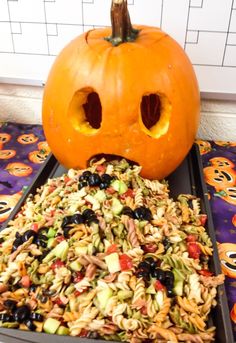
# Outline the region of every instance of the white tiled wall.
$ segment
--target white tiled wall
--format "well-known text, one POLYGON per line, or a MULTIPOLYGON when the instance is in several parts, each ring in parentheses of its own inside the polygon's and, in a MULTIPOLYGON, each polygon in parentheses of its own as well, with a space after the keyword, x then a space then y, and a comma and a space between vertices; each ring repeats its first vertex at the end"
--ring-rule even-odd
MULTIPOLYGON (((4 84, 0 84, 0 121, 9 121, 27 123, 36 123, 41 124, 41 108, 43 91, 42 87, 19 86, 4 84)), ((225 140, 236 141, 236 101, 204 100, 202 100, 201 121, 198 136, 199 138, 206 139, 225 140)))

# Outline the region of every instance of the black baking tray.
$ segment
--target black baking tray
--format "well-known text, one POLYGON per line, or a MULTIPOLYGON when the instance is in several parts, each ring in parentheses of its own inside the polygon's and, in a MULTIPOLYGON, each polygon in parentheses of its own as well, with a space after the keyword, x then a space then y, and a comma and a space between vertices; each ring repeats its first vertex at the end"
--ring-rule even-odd
MULTIPOLYGON (((216 274, 221 273, 220 261, 218 256, 216 239, 207 191, 202 171, 203 169, 201 159, 197 145, 194 144, 188 155, 180 166, 167 178, 170 186, 171 197, 175 198, 180 194, 191 194, 195 195, 201 199, 201 208, 202 212, 207 214, 208 218, 207 225, 208 232, 212 240, 214 251, 210 264, 210 269, 216 274)), ((84 338, 66 336, 52 335, 27 331, 23 331, 16 329, 8 329, 0 328, 0 341, 6 343, 28 342, 31 343, 50 343, 55 342, 62 343, 84 342, 91 343, 108 342, 108 341, 88 339, 84 338)), ((232 343, 234 342, 228 307, 227 298, 224 285, 218 286, 217 305, 212 311, 210 320, 216 328, 216 334, 215 343, 232 343)), ((19 202, 12 213, 8 221, 14 218, 27 198, 29 194, 34 194, 37 188, 44 184, 48 178, 59 176, 68 171, 59 164, 53 155, 50 155, 47 160, 38 173, 32 183, 19 202)), ((2 229, 3 230, 7 226, 7 222, 2 229)))

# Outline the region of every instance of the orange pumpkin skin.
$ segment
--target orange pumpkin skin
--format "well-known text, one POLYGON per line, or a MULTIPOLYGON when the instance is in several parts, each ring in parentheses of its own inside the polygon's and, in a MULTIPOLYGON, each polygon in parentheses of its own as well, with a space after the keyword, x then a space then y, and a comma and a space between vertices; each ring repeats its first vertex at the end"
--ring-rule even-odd
POLYGON ((169 36, 159 29, 151 27, 139 26, 140 32, 134 43, 130 42, 123 43, 115 47, 103 38, 111 35, 111 29, 100 29, 92 30, 76 38, 64 48, 57 58, 51 70, 45 87, 43 101, 43 125, 46 138, 53 153, 64 166, 76 168, 85 168, 89 159, 93 156, 99 154, 112 154, 121 156, 142 165, 142 176, 152 179, 156 178, 161 179, 171 173, 182 161, 190 149, 194 141, 199 123, 200 102, 198 85, 192 65, 182 48, 169 36), (80 91, 84 94, 89 88, 99 95, 102 108, 102 121, 99 129, 88 129, 82 128, 81 108, 84 103, 80 91), (160 119, 152 132, 145 127, 142 121, 140 106, 143 95, 156 94, 160 95, 162 108, 160 119))

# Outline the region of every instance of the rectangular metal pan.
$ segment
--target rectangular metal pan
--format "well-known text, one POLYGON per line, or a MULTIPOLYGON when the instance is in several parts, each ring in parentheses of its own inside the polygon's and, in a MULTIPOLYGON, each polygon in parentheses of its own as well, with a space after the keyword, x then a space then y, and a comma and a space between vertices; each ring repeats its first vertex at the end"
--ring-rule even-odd
MULTIPOLYGON (((208 218, 207 225, 208 232, 212 240, 214 251, 210 267, 213 272, 217 274, 221 273, 221 269, 217 249, 217 245, 208 196, 206 187, 203 176, 203 171, 201 159, 198 148, 195 144, 186 158, 183 162, 168 178, 171 194, 174 199, 179 194, 193 194, 201 199, 201 204, 202 212, 207 214, 208 218)), ((85 339, 77 337, 50 335, 43 333, 36 333, 28 331, 23 331, 15 329, 6 329, 0 328, 0 341, 6 343, 16 343, 20 342, 39 343, 44 343, 61 342, 65 343, 82 342, 94 343, 109 342, 101 340, 85 339)), ((215 343, 232 343, 234 342, 228 307, 227 298, 224 285, 218 286, 217 305, 213 310, 210 319, 216 328, 216 334, 215 343)), ((45 163, 27 191, 17 205, 9 219, 10 221, 17 214, 25 200, 30 193, 34 194, 37 188, 44 184, 48 178, 59 176, 67 171, 58 163, 52 154, 45 163)), ((6 224, 2 229, 8 225, 6 224)))

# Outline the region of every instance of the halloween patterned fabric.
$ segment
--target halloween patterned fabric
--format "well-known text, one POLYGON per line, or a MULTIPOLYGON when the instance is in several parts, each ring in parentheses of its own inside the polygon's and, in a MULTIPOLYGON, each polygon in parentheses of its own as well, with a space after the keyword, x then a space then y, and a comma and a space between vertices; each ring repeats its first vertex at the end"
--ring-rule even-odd
POLYGON ((199 146, 203 163, 205 180, 208 188, 209 196, 212 212, 221 263, 222 270, 226 276, 225 283, 235 339, 236 339, 236 143, 230 142, 214 141, 216 142, 201 141, 197 141, 199 146))
POLYGON ((20 198, 24 189, 29 186, 42 164, 49 154, 49 147, 45 140, 44 134, 41 125, 30 125, 11 123, 0 123, 0 228, 20 198))

